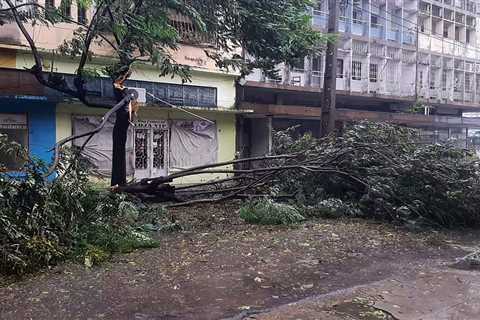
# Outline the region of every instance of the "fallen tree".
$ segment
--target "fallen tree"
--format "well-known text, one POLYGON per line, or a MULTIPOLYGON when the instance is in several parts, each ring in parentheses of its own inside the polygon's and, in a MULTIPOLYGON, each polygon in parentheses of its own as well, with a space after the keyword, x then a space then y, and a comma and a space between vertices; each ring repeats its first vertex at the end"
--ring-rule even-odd
POLYGON ((289 201, 313 213, 323 213, 370 217, 411 224, 425 223, 442 227, 465 226, 476 226, 480 224, 480 197, 478 159, 467 150, 461 149, 451 144, 422 144, 416 130, 384 123, 361 122, 347 128, 341 136, 331 135, 322 139, 316 139, 308 135, 295 138, 293 129, 276 133, 274 155, 270 156, 243 159, 191 168, 163 177, 147 179, 114 189, 119 192, 132 193, 144 199, 159 202, 168 202, 167 206, 183 206, 201 203, 213 203, 235 198, 271 197, 289 201), (187 186, 176 187, 171 183, 176 179, 188 176, 210 174, 213 173, 230 174, 229 178, 187 186))

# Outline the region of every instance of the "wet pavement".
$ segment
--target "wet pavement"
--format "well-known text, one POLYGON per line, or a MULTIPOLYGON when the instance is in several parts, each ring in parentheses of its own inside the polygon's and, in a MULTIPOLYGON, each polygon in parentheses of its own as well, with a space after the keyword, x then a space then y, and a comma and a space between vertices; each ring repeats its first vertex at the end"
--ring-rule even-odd
POLYGON ((271 311, 250 316, 243 319, 270 320, 319 320, 362 319, 368 320, 385 319, 410 320, 480 320, 480 273, 476 271, 459 270, 444 266, 419 272, 409 277, 396 277, 349 289, 306 299, 276 308, 271 311))

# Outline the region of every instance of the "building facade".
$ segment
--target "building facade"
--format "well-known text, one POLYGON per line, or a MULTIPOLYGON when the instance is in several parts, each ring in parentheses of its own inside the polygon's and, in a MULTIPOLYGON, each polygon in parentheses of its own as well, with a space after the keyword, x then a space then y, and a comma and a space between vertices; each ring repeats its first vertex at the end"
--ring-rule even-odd
MULTIPOLYGON (((127 144, 128 172, 132 179, 162 176, 184 168, 234 159, 236 150, 236 116, 240 111, 235 109, 236 95, 235 85, 238 74, 218 69, 215 64, 205 53, 203 44, 185 41, 174 55, 177 62, 191 67, 191 82, 185 83, 177 77, 160 77, 157 67, 146 64, 137 64, 130 79, 125 83, 128 87, 144 89, 146 93, 146 103, 140 110, 131 127, 127 144)), ((51 149, 57 140, 93 129, 100 121, 106 109, 89 108, 77 101, 40 85, 26 70, 35 64, 27 43, 15 24, 8 24, 0 27, 0 133, 5 133, 29 149, 30 153, 49 163, 52 158, 51 149), (24 129, 24 136, 18 139, 14 126, 24 129)), ((43 54, 45 71, 63 74, 67 81, 72 81, 78 62, 74 59, 53 53, 62 42, 73 35, 74 26, 62 23, 48 28, 41 25, 27 25, 28 30, 34 37, 43 54)), ((113 120, 87 146, 84 155, 96 165, 98 175, 109 175, 111 163, 113 120)), ((113 90, 110 78, 97 78, 87 83, 86 87, 90 95, 113 103, 113 90)), ((112 60, 111 52, 95 43, 95 57, 88 67, 101 67, 112 60)), ((72 3, 69 11, 72 19, 88 19, 89 12, 82 12, 72 3)), ((198 182, 223 175, 176 180, 176 183, 198 182)), ((75 141, 73 145, 81 145, 83 141, 75 141)))
MULTIPOLYGON (((340 12, 338 21, 337 98, 337 120, 341 122, 364 119, 378 121, 388 121, 420 128, 435 141, 450 137, 467 141, 480 127, 480 120, 463 117, 464 113, 478 111, 480 99, 480 1, 451 0, 340 0, 340 12)), ((281 79, 268 79, 259 70, 250 75, 239 89, 240 108, 254 110, 256 114, 244 118, 241 124, 243 132, 240 140, 246 153, 266 152, 264 147, 252 146, 252 139, 248 128, 253 126, 258 130, 279 129, 300 123, 305 130, 317 134, 319 129, 325 58, 320 51, 316 56, 306 58, 294 66, 280 66, 281 79)), ((311 9, 313 27, 326 33, 328 17, 328 0, 319 0, 316 8, 311 9)), ((269 146, 269 136, 261 141, 260 145, 269 146)))

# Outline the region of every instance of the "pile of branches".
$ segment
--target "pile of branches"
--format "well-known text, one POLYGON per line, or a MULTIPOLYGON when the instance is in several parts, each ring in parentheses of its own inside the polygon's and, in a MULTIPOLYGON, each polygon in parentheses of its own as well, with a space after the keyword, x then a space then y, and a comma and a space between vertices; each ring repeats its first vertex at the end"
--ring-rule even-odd
POLYGON ((197 203, 216 202, 234 198, 247 198, 270 197, 282 201, 288 201, 307 209, 322 211, 328 210, 340 212, 344 215, 361 216, 411 224, 427 224, 439 227, 472 226, 480 225, 480 175, 477 157, 466 150, 458 148, 453 144, 423 144, 416 130, 385 123, 360 122, 349 126, 340 136, 332 135, 322 139, 316 139, 309 135, 296 136, 294 128, 276 133, 274 139, 274 154, 270 156, 238 160, 188 169, 165 177, 146 179, 119 189, 125 192, 134 193, 147 199, 174 202, 169 206, 182 206, 197 203), (189 176, 219 173, 230 174, 229 178, 188 186, 174 187, 172 183, 175 179, 189 176))

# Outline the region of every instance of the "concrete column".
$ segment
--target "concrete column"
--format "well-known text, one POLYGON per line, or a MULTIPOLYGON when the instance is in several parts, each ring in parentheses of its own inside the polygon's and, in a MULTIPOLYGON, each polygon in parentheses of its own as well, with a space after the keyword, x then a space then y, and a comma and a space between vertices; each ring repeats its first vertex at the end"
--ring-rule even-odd
POLYGON ((272 117, 268 117, 264 118, 259 118, 251 119, 251 135, 250 139, 251 151, 251 156, 254 157, 259 156, 263 156, 271 153, 273 144, 273 135, 272 137, 273 130, 272 117))

